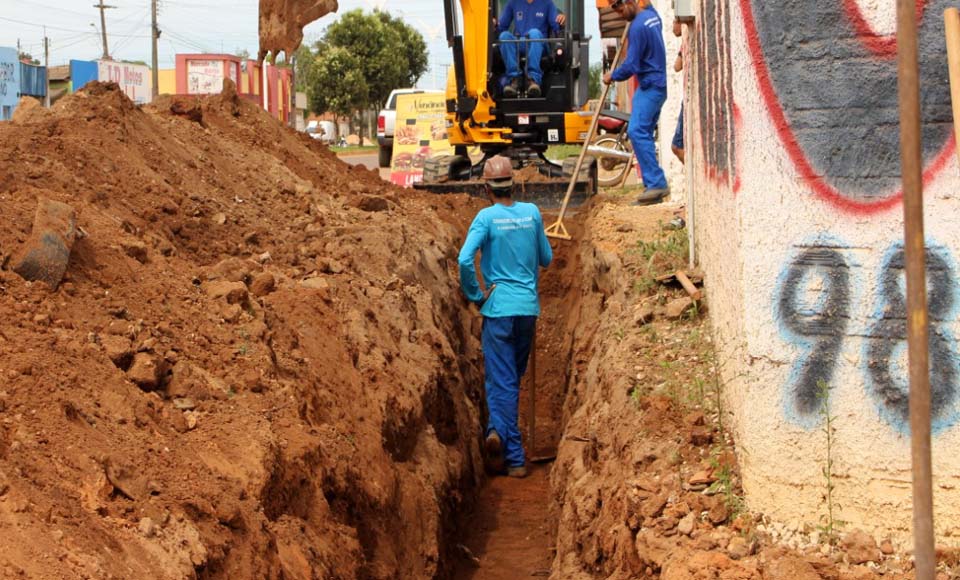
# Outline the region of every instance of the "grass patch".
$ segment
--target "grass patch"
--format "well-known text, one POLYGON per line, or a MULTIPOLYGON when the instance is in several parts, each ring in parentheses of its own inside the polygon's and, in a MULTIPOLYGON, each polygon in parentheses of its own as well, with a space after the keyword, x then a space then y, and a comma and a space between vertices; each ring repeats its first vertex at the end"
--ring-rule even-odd
POLYGON ((658 287, 656 277, 683 269, 687 266, 689 255, 689 239, 686 229, 672 230, 666 230, 662 221, 659 225, 657 238, 651 241, 639 240, 635 250, 645 264, 641 269, 640 275, 634 284, 634 290, 640 295, 649 294, 658 287))
POLYGON ((375 144, 374 145, 354 146, 339 147, 331 146, 330 149, 334 153, 339 155, 344 154, 356 154, 376 152, 379 146, 375 144))
POLYGON ((568 157, 578 157, 581 151, 581 145, 565 144, 563 145, 555 145, 548 147, 545 155, 548 159, 561 161, 568 157))

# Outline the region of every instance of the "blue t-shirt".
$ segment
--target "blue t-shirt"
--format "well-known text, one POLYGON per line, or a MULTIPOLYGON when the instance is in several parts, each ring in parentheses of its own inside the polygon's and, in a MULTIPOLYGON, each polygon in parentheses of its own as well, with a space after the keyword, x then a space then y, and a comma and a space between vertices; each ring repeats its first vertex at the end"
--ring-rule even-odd
POLYGON ((666 54, 661 19, 652 5, 639 12, 630 24, 628 35, 627 57, 621 65, 612 72, 611 76, 614 81, 624 81, 636 75, 641 89, 658 88, 666 88, 666 54))
POLYGON ((552 250, 546 237, 540 212, 535 204, 514 201, 509 207, 498 203, 479 212, 472 223, 459 256, 460 281, 465 295, 472 302, 480 304, 483 299, 476 273, 474 262, 477 251, 481 251, 481 269, 484 280, 488 287, 495 284, 495 288, 481 308, 481 314, 486 317, 537 316, 540 312, 537 289, 539 268, 548 266, 552 260, 552 250))
POLYGON ((510 0, 501 12, 497 27, 497 33, 510 30, 510 25, 514 23, 514 35, 518 37, 525 36, 529 30, 536 28, 546 37, 552 36, 548 32, 557 32, 559 29, 556 23, 558 12, 552 0, 533 0, 532 4, 524 0, 510 0))

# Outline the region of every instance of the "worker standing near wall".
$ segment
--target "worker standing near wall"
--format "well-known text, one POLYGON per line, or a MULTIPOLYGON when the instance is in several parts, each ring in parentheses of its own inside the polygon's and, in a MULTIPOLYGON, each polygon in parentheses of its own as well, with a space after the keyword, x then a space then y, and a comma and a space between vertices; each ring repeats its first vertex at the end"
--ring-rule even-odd
POLYGON ((664 172, 657 159, 653 135, 667 94, 666 55, 661 18, 649 0, 614 0, 610 7, 630 22, 627 43, 627 56, 622 64, 614 70, 604 74, 603 81, 608 85, 615 81, 624 81, 635 75, 639 85, 633 97, 628 133, 641 169, 645 190, 634 203, 643 204, 659 202, 670 193, 664 172))
POLYGON ((536 205, 512 200, 512 167, 510 159, 501 155, 486 160, 483 175, 492 206, 481 210, 473 221, 459 255, 460 280, 465 296, 480 307, 483 317, 482 340, 485 368, 485 387, 489 418, 485 434, 485 449, 488 469, 494 473, 523 478, 527 474, 525 455, 518 423, 520 381, 526 370, 540 310, 538 294, 539 268, 548 266, 552 260, 552 250, 546 237, 541 215, 536 205), (477 251, 481 252, 481 270, 488 290, 481 291, 474 264, 477 251))

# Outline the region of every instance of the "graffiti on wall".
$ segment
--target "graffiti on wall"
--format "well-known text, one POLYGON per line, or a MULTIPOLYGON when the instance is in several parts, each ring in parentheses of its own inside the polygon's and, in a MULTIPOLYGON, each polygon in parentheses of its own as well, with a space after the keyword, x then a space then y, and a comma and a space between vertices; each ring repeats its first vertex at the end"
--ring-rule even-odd
MULTIPOLYGON (((785 149, 802 178, 818 197, 852 213, 873 213, 900 204, 899 135, 895 38, 874 33, 855 0, 739 0, 749 48, 763 99, 785 149)), ((946 164, 953 150, 951 106, 944 41, 943 9, 954 3, 948 0, 918 0, 919 52, 921 82, 925 180, 931 180, 946 164)))
POLYGON ((730 16, 727 2, 719 0, 707 0, 704 4, 704 17, 699 19, 693 39, 693 45, 696 56, 696 78, 700 85, 697 94, 697 102, 704 165, 709 179, 730 184, 736 189, 736 116, 733 98, 732 69, 729 40, 730 34, 730 16))
MULTIPOLYGON (((864 281, 854 269, 854 249, 840 241, 827 245, 820 243, 801 248, 781 274, 778 294, 775 299, 775 317, 783 337, 798 348, 799 354, 784 391, 786 414, 800 424, 807 425, 816 420, 822 402, 820 385, 836 386, 836 373, 845 360, 842 352, 854 341, 862 341, 861 373, 867 393, 877 406, 878 414, 897 431, 907 432, 909 411, 906 358, 906 308, 903 246, 898 243, 889 249, 875 276, 876 284, 862 297, 875 305, 874 314, 862 321, 853 319, 854 289, 860 289, 864 281)), ((959 386, 958 355, 953 331, 947 323, 957 319, 957 289, 953 283, 956 273, 950 254, 944 247, 931 244, 927 247, 929 331, 933 423, 935 430, 945 429, 955 421, 959 386)))

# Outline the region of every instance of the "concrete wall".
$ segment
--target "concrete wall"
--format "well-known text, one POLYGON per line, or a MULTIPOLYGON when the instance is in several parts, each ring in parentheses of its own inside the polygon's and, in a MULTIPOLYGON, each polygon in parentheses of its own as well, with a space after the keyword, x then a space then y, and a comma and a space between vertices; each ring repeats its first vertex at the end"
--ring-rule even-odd
POLYGON ((20 97, 20 66, 17 49, 0 47, 0 120, 7 120, 11 119, 20 97))
MULTIPOLYGON (((693 186, 696 247, 707 275, 711 313, 726 365, 727 395, 739 448, 749 507, 783 521, 818 525, 823 512, 825 441, 818 384, 830 385, 829 413, 836 418, 835 480, 839 517, 851 526, 904 537, 910 526, 910 461, 907 413, 901 198, 899 179, 897 92, 893 2, 855 0, 700 0, 696 24, 687 28, 688 168, 693 186)), ((942 19, 947 0, 924 2, 920 41, 931 332, 932 381, 934 392, 934 457, 937 528, 941 542, 960 544, 960 456, 952 452, 960 441, 960 390, 957 259, 960 254, 960 212, 954 195, 960 182, 953 138, 942 19)))

